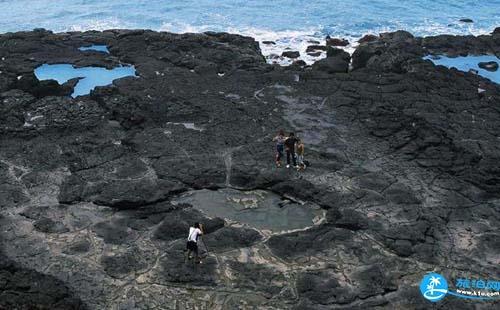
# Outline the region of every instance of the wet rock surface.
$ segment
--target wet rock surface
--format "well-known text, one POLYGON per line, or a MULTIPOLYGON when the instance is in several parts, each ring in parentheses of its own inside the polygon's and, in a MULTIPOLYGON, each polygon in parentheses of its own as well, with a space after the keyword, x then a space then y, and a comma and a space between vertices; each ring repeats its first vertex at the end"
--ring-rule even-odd
POLYGON ((497 62, 493 61, 489 61, 491 62, 482 62, 478 63, 478 65, 479 67, 492 72, 497 71, 499 66, 497 62))
POLYGON ((336 38, 332 38, 328 36, 326 38, 326 45, 329 46, 345 46, 349 45, 349 41, 345 39, 336 38))
MULTIPOLYGON (((311 66, 295 65, 284 67, 267 64, 254 39, 225 33, 175 34, 138 30, 120 30, 55 34, 41 30, 0 35, 0 308, 83 309, 190 308, 213 309, 253 308, 282 309, 380 308, 421 309, 430 306, 417 289, 423 274, 435 270, 450 279, 462 277, 499 278, 500 143, 500 86, 480 76, 434 65, 421 57, 430 54, 499 54, 500 32, 476 37, 443 36, 418 38, 402 30, 365 39, 352 55, 329 47, 326 59, 311 66), (294 205, 321 207, 326 214, 324 220, 299 230, 273 232, 220 215, 214 216, 178 199, 188 191, 267 191, 294 205), (45 62, 112 68, 121 63, 135 65, 138 77, 116 80, 113 85, 94 89, 89 96, 69 98, 76 81, 62 85, 37 80, 32 71, 45 62), (280 128, 298 133, 306 145, 306 159, 312 164, 303 172, 274 166, 272 138, 280 128), (184 261, 185 238, 190 223, 204 222, 207 234, 200 241, 201 266, 184 261), (108 46, 110 54, 80 51, 79 47, 95 44, 108 46)), ((444 309, 495 307, 450 298, 435 306, 444 309)))
POLYGON ((291 59, 300 57, 300 52, 296 51, 284 51, 282 54, 283 57, 291 58, 293 58, 291 59))

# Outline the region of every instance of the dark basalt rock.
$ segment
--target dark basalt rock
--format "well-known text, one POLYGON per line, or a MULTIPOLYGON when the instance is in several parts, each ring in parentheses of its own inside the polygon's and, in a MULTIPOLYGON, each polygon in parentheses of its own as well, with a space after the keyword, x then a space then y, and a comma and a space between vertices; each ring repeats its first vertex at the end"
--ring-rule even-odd
POLYGON ((210 250, 216 252, 234 248, 238 248, 247 247, 258 241, 262 239, 261 235, 256 231, 252 229, 241 228, 241 229, 229 227, 224 227, 204 237, 204 241, 210 250))
POLYGON ((189 227, 193 226, 195 222, 203 223, 205 232, 210 233, 214 232, 219 229, 224 227, 224 221, 219 218, 209 219, 202 215, 200 212, 188 209, 189 210, 181 210, 172 212, 167 214, 155 232, 155 238, 162 240, 169 241, 185 237, 186 231, 189 231, 189 227))
MULTIPOLYGON (((196 264, 193 260, 185 262, 184 257, 185 242, 183 239, 182 242, 176 242, 159 261, 161 268, 161 270, 158 276, 158 281, 161 283, 185 283, 194 285, 211 286, 215 285, 218 277, 216 273, 217 261, 212 257, 208 257, 204 259, 202 264, 196 264)), ((202 250, 200 249, 200 255, 202 250)))
POLYGON ((120 244, 125 243, 134 237, 135 233, 131 231, 121 222, 116 220, 111 222, 102 222, 98 223, 91 228, 95 232, 97 236, 103 239, 105 243, 114 244, 120 244))
POLYGON ((469 18, 463 18, 459 20, 460 22, 467 23, 473 23, 473 20, 469 18))
POLYGON ((357 41, 359 42, 357 43, 364 43, 376 41, 378 38, 377 36, 370 34, 366 34, 368 35, 365 35, 357 41))
POLYGON ((291 58, 293 58, 291 59, 300 57, 300 52, 296 51, 284 51, 282 54, 283 57, 291 58))
POLYGON ((349 45, 349 41, 345 39, 336 38, 332 38, 328 36, 326 38, 326 45, 329 46, 345 46, 349 45))
POLYGON ((302 274, 299 279, 297 285, 297 289, 300 295, 310 300, 312 303, 321 305, 346 304, 353 302, 357 298, 363 299, 380 296, 382 298, 373 300, 371 306, 382 306, 387 304, 387 300, 382 295, 398 288, 394 283, 394 277, 382 266, 375 264, 369 267, 363 267, 355 271, 350 275, 353 281, 348 284, 336 275, 325 271, 315 271, 302 274))
POLYGON ((104 267, 104 271, 109 275, 114 278, 121 278, 127 275, 132 272, 137 273, 144 269, 148 266, 144 258, 142 253, 137 249, 133 249, 121 254, 114 254, 101 257, 101 263, 104 267))
POLYGON ((301 60, 297 60, 293 62, 292 65, 302 67, 307 65, 307 63, 305 61, 301 60))
POLYGON ((314 57, 317 57, 321 55, 321 52, 319 51, 315 52, 308 52, 307 54, 314 57))
POLYGON ((7 259, 0 252, 0 309, 67 309, 82 310, 87 308, 63 282, 54 277, 42 274, 33 270, 23 268, 12 262, 7 259))
MULTIPOLYGON (((367 229, 369 225, 369 221, 360 213, 356 211, 348 209, 346 209, 338 214, 329 211, 327 215, 327 219, 334 225, 339 228, 343 228, 355 231, 367 229)), ((335 208, 331 210, 336 210, 335 208)))
POLYGON ((346 52, 339 49, 329 48, 327 51, 327 58, 318 61, 313 64, 313 69, 320 71, 323 71, 329 73, 347 73, 349 66, 350 59, 350 55, 346 52))
POLYGON ((353 233, 346 229, 332 229, 330 226, 324 225, 320 227, 311 228, 310 230, 302 232, 296 232, 283 235, 279 235, 273 236, 267 241, 267 245, 271 248, 274 253, 283 259, 290 260, 295 259, 306 254, 310 254, 330 248, 334 244, 343 241, 348 241, 353 237, 353 233))
POLYGON ((493 61, 489 61, 491 62, 482 62, 478 63, 478 65, 479 67, 492 72, 497 71, 499 66, 497 62, 493 61))
MULTIPOLYGON (((0 35, 0 86, 0 309, 160 308, 167 304, 179 308, 247 308, 294 309, 369 308, 408 309, 429 307, 420 294, 417 287, 425 271, 438 270, 448 279, 497 274, 500 177, 500 132, 500 86, 478 75, 434 65, 422 59, 425 55, 499 54, 500 32, 497 28, 491 35, 415 37, 404 30, 364 38, 352 55, 328 45, 326 58, 308 66, 298 61, 287 67, 267 64, 255 39, 224 33, 178 34, 145 30, 119 30, 61 33, 40 30, 0 35), (241 197, 230 201, 245 210, 260 203, 248 197, 269 192, 279 196, 276 203, 286 210, 294 206, 323 208, 311 227, 302 230, 274 233, 220 218, 212 218, 189 205, 173 203, 182 192, 200 189, 207 191, 227 188, 241 191, 241 197), (78 66, 114 67, 123 62, 136 66, 138 78, 123 78, 75 99, 69 97, 76 79, 63 85, 36 80, 32 71, 43 63, 68 63, 78 66), (306 159, 312 164, 304 171, 275 167, 273 136, 281 129, 295 132, 306 144, 306 159), (205 235, 198 241, 202 265, 183 260, 188 228, 195 222, 204 223, 205 235), (111 53, 80 53, 78 47, 95 43, 107 45, 111 53)), ((465 306, 448 298, 440 304, 443 309, 457 309, 465 306)))
POLYGON ((268 298, 279 295, 281 291, 285 288, 286 278, 284 274, 268 267, 262 264, 256 264, 248 262, 244 263, 233 261, 229 263, 230 270, 240 276, 231 284, 236 288, 262 292, 268 298))
POLYGON ((347 73, 349 63, 340 59, 330 58, 326 58, 316 62, 313 66, 314 69, 319 71, 323 71, 329 73, 347 73))
POLYGON ((87 253, 90 249, 91 251, 91 243, 87 240, 80 240, 70 245, 64 249, 64 253, 71 255, 76 255, 84 253, 87 253))
POLYGON ((409 60, 416 59, 423 54, 422 47, 419 46, 419 41, 406 31, 398 31, 393 33, 380 33, 380 39, 366 44, 361 44, 352 55, 352 65, 353 69, 357 69, 366 67, 384 72, 402 73, 408 70, 405 66, 409 60), (391 52, 397 50, 399 52, 391 52))
POLYGON ((35 229, 41 232, 48 233, 64 233, 69 231, 67 227, 64 226, 64 224, 56 222, 49 218, 42 218, 36 221, 35 221, 33 225, 34 225, 35 229))
POLYGON ((328 47, 323 45, 311 45, 306 47, 306 53, 309 53, 317 51, 327 51, 328 49, 328 47))

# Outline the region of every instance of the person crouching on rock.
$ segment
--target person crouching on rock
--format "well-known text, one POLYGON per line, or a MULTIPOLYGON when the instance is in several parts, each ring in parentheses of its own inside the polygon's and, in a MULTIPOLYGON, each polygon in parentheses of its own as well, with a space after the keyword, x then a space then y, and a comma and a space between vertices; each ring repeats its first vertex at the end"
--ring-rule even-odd
POLYGON ((276 143, 276 155, 275 159, 277 167, 281 167, 281 159, 283 156, 284 149, 284 145, 286 138, 283 130, 280 130, 277 136, 273 138, 273 141, 277 142, 276 143))
POLYGON ((297 166, 295 154, 295 145, 298 141, 293 132, 291 133, 290 133, 288 138, 286 139, 284 144, 285 144, 287 163, 287 168, 290 168, 290 158, 292 159, 293 165, 293 166, 297 168, 297 166))
POLYGON ((297 145, 296 150, 298 166, 297 170, 300 171, 305 169, 306 167, 306 166, 304 162, 304 145, 302 140, 298 138, 297 139, 297 145))
POLYGON ((191 255, 193 252, 195 256, 195 262, 197 263, 201 263, 201 259, 199 257, 198 246, 197 242, 200 235, 203 235, 203 227, 200 223, 195 223, 193 227, 190 227, 187 242, 186 248, 187 250, 187 256, 188 260, 193 258, 191 255))

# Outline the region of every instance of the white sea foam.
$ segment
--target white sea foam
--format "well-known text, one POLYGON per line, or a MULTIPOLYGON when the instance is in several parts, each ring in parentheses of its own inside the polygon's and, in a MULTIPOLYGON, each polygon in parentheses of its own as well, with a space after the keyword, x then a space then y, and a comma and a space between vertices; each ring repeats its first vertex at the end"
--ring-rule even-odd
POLYGON ((87 31, 92 30, 101 31, 111 29, 124 29, 131 28, 131 25, 128 24, 119 19, 115 18, 108 18, 106 19, 92 19, 77 23, 78 24, 73 24, 67 27, 60 29, 61 32, 74 31, 87 31))
MULTIPOLYGON (((281 56, 284 51, 299 51, 301 56, 297 59, 303 60, 309 64, 326 56, 323 51, 319 57, 310 56, 306 52, 307 46, 315 44, 310 41, 316 41, 320 44, 325 44, 325 37, 321 32, 319 28, 312 28, 300 31, 295 31, 291 30, 285 31, 274 31, 265 29, 253 28, 246 28, 240 29, 232 27, 216 30, 238 34, 254 38, 260 45, 263 55, 267 58, 269 63, 275 63, 283 65, 289 65, 295 60, 281 56), (265 41, 274 42, 274 44, 264 44, 265 41)), ((177 33, 197 33, 215 30, 217 28, 206 25, 202 26, 183 25, 168 23, 164 23, 160 29, 161 31, 165 31, 177 33)))
MULTIPOLYGON (((327 53, 323 52, 318 56, 311 56, 306 53, 307 46, 315 45, 314 41, 319 42, 319 45, 325 45, 325 30, 321 27, 310 28, 299 31, 292 30, 276 31, 266 29, 252 28, 241 28, 229 27, 222 29, 210 25, 198 26, 183 24, 164 23, 159 30, 177 33, 197 33, 209 31, 221 31, 238 34, 254 38, 260 45, 262 53, 266 58, 269 63, 274 63, 282 65, 290 65, 294 61, 299 59, 304 60, 307 64, 311 64, 320 59, 325 58, 327 53), (301 56, 296 59, 292 59, 281 56, 283 52, 288 51, 299 51, 301 56), (274 44, 263 44, 267 41, 276 43, 274 44)), ((492 29, 478 27, 473 24, 467 23, 461 23, 456 21, 452 23, 438 23, 429 21, 422 25, 417 25, 410 27, 402 23, 396 23, 392 26, 381 26, 359 34, 345 35, 345 29, 339 27, 338 31, 333 30, 327 31, 332 38, 340 38, 349 40, 349 46, 339 47, 351 55, 359 44, 358 40, 365 35, 369 34, 376 35, 386 32, 391 32, 402 29, 406 30, 417 36, 430 36, 443 34, 464 35, 482 35, 491 33, 492 29)))
MULTIPOLYGON (((306 50, 309 45, 315 45, 314 41, 318 41, 321 46, 325 44, 326 32, 332 37, 346 39, 351 43, 347 46, 341 48, 352 54, 358 45, 357 41, 365 34, 371 34, 378 35, 379 33, 395 31, 399 29, 405 29, 417 36, 426 36, 442 34, 469 35, 479 35, 491 33, 492 29, 479 27, 472 23, 462 23, 456 20, 445 21, 437 23, 429 20, 419 25, 407 25, 402 22, 393 22, 391 26, 379 26, 362 33, 355 33, 346 35, 346 31, 340 24, 337 29, 330 29, 326 30, 320 26, 307 28, 302 30, 289 30, 277 31, 252 27, 222 27, 223 22, 218 25, 196 25, 174 22, 166 22, 152 30, 166 31, 176 33, 199 33, 209 31, 220 31, 252 37, 259 42, 261 50, 268 62, 283 65, 288 65, 299 59, 304 60, 307 64, 311 64, 327 55, 324 51, 318 56, 307 55, 306 50), (281 56, 284 51, 299 51, 300 56, 297 60, 281 56), (263 44, 267 41, 274 42, 274 44, 263 44)), ((78 23, 59 30, 62 31, 76 31, 116 29, 139 28, 118 18, 106 18, 89 20, 78 23)))

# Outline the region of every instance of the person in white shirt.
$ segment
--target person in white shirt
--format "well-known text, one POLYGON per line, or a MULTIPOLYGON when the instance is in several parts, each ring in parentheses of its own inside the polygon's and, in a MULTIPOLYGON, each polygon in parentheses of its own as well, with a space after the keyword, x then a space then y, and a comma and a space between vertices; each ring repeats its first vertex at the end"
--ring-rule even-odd
POLYGON ((200 235, 203 235, 203 227, 200 223, 195 223, 193 227, 190 227, 189 232, 186 248, 187 250, 187 258, 190 259, 192 258, 191 254, 194 253, 195 255, 195 262, 200 263, 201 263, 198 252, 198 246, 197 242, 200 235))

